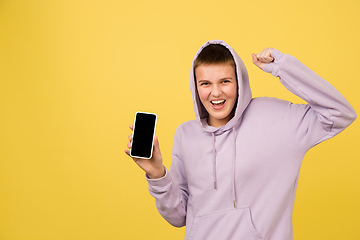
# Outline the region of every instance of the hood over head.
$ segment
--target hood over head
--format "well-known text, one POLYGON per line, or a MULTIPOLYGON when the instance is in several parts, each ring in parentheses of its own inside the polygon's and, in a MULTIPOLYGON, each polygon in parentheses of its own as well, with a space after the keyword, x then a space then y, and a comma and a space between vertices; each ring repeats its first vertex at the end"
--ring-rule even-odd
POLYGON ((231 48, 228 44, 221 40, 211 40, 202 45, 199 49, 195 55, 191 66, 190 83, 190 87, 192 95, 195 114, 197 120, 204 130, 210 132, 223 132, 231 129, 238 124, 241 120, 241 116, 251 100, 252 96, 250 88, 248 74, 245 66, 243 62, 236 52, 231 48), (225 125, 219 128, 213 127, 208 125, 207 122, 208 113, 202 104, 198 95, 195 80, 194 63, 202 49, 211 44, 219 44, 225 46, 229 50, 232 55, 235 62, 236 68, 236 72, 238 87, 238 96, 235 113, 233 118, 225 125))

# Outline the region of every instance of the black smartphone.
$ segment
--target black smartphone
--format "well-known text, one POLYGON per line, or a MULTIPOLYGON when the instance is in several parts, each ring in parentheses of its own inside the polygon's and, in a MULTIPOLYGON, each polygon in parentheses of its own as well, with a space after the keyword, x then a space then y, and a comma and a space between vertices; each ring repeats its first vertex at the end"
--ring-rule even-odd
POLYGON ((153 113, 141 112, 136 112, 135 117, 133 132, 132 146, 130 152, 130 156, 132 157, 149 159, 152 157, 153 147, 153 143, 155 132, 156 127, 157 115, 153 113))

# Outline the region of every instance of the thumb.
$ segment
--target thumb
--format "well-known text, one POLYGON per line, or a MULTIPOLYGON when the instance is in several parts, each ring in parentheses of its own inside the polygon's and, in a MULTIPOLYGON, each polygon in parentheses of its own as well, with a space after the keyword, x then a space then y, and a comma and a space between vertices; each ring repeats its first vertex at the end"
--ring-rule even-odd
POLYGON ((154 138, 154 150, 155 152, 159 152, 160 150, 158 138, 156 135, 154 138))
POLYGON ((161 160, 162 159, 159 143, 158 138, 159 137, 155 136, 154 141, 153 156, 153 158, 157 160, 161 160))
POLYGON ((252 56, 252 60, 254 64, 262 70, 265 65, 265 63, 262 63, 262 62, 258 60, 257 56, 253 53, 252 56))

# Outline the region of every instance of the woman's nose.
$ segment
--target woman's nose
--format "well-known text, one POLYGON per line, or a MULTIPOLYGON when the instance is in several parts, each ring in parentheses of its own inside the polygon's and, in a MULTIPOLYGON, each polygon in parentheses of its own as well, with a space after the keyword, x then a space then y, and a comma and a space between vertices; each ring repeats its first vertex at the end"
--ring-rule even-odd
POLYGON ((214 85, 213 84, 212 94, 215 98, 216 97, 220 96, 222 91, 220 86, 214 85))

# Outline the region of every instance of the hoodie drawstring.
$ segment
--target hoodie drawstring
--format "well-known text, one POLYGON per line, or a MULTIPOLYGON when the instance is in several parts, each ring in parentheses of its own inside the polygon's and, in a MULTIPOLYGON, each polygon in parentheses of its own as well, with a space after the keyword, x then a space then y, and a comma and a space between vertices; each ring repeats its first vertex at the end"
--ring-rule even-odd
MULTIPOLYGON (((235 180, 236 172, 236 137, 234 128, 232 128, 234 144, 234 152, 232 160, 232 191, 234 208, 236 208, 236 191, 235 184, 236 178, 235 180)), ((216 134, 212 133, 213 143, 213 169, 214 187, 215 191, 217 189, 217 185, 216 166, 216 153, 215 144, 216 140, 215 135, 216 134)))
POLYGON ((217 184, 216 169, 216 155, 215 144, 216 138, 215 140, 215 135, 216 134, 212 133, 213 141, 213 171, 214 185, 214 189, 217 189, 217 184))
POLYGON ((236 191, 235 184, 236 168, 235 170, 236 166, 236 141, 235 130, 236 129, 232 128, 234 143, 234 151, 232 167, 233 172, 232 176, 233 180, 232 178, 232 184, 233 198, 234 208, 236 208, 236 191))

